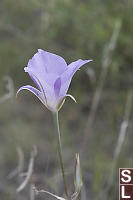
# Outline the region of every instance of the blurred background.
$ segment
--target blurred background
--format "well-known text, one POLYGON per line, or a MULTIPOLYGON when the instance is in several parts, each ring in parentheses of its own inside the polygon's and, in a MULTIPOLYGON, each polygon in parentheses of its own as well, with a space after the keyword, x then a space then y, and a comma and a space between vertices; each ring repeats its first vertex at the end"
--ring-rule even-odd
POLYGON ((78 71, 74 77, 69 91, 76 99, 78 103, 74 104, 71 100, 67 99, 59 114, 62 138, 63 154, 68 186, 71 195, 74 191, 74 187, 73 178, 75 154, 79 152, 80 156, 84 183, 79 199, 84 200, 118 200, 118 171, 119 167, 133 167, 133 93, 133 1, 131 0, 61 0, 1 0, 0 3, 0 199, 4 200, 45 199, 54 199, 45 194, 34 195, 31 185, 35 185, 39 189, 44 189, 61 196, 63 195, 63 186, 60 171, 56 146, 56 135, 53 124, 52 114, 39 102, 37 98, 27 91, 23 91, 16 101, 15 94, 18 88, 26 84, 35 85, 28 75, 23 69, 27 64, 29 59, 36 53, 38 48, 55 53, 61 56, 69 63, 78 59, 93 59, 92 63, 87 64, 78 71), (24 188, 20 193, 16 193, 16 189, 20 186, 24 179, 31 160, 34 161, 33 173, 24 188), (36 157, 30 156, 34 145, 37 149, 37 153, 36 157))

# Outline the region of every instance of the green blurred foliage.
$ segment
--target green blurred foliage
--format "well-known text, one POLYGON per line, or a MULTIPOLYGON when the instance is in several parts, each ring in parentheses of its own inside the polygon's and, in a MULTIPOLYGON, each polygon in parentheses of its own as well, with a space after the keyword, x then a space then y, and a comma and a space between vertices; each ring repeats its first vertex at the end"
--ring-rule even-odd
MULTIPOLYGON (((132 37, 133 33, 133 23, 132 14, 133 2, 129 0, 127 1, 119 1, 89 0, 84 1, 78 0, 57 0, 59 1, 51 0, 29 0, 28 2, 25 0, 20 1, 16 0, 11 1, 7 0, 1 0, 0 7, 0 15, 1 19, 0 24, 0 73, 1 77, 7 73, 13 77, 17 83, 19 79, 23 80, 25 76, 21 69, 27 64, 29 58, 40 48, 54 52, 62 56, 69 62, 78 58, 92 58, 94 61, 94 66, 99 72, 101 61, 102 51, 105 43, 109 40, 113 30, 115 22, 118 18, 122 20, 122 27, 116 53, 115 53, 110 74, 112 80, 114 75, 117 80, 125 77, 125 72, 128 73, 132 68, 133 57, 132 59, 133 43, 132 37), (121 75, 124 71, 124 77, 121 75)), ((131 78, 129 73, 129 78, 131 78)))
MULTIPOLYGON (((109 174, 112 162, 113 151, 117 142, 117 138, 124 111, 126 98, 128 89, 133 88, 133 0, 127 0, 62 0, 0 0, 0 97, 5 93, 5 89, 3 79, 4 75, 9 75, 14 81, 15 90, 21 86, 29 82, 33 83, 23 69, 27 65, 28 61, 39 48, 61 55, 69 63, 79 58, 86 59, 93 59, 93 63, 89 64, 82 68, 82 73, 77 72, 70 91, 78 100, 79 104, 75 105, 68 100, 61 111, 61 132, 63 132, 62 140, 63 144, 65 164, 69 167, 71 161, 74 157, 74 153, 79 151, 83 132, 91 105, 93 95, 97 86, 97 81, 101 72, 104 46, 108 43, 113 32, 116 20, 120 19, 122 24, 116 48, 113 53, 103 92, 93 128, 93 133, 92 140, 88 149, 89 157, 83 165, 84 173, 91 173, 91 177, 83 177, 85 180, 88 178, 89 186, 87 185, 91 197, 97 198, 101 189, 100 184, 103 184, 105 176, 109 174), (90 67, 94 72, 96 82, 91 82, 86 72, 90 67)), ((45 170, 48 172, 47 179, 57 172, 57 158, 55 154, 56 144, 56 137, 53 132, 52 123, 52 118, 49 112, 30 94, 25 92, 25 96, 22 96, 17 103, 14 97, 13 102, 6 101, 0 104, 0 151, 2 152, 0 158, 0 169, 4 169, 1 180, 5 180, 5 176, 17 165, 16 145, 21 145, 27 158, 34 143, 39 147, 39 153, 37 161, 36 173, 43 173, 45 170), (47 165, 47 159, 49 163, 49 172, 47 165)), ((119 167, 131 167, 133 163, 132 159, 126 156, 130 154, 133 158, 132 145, 132 127, 130 127, 128 137, 124 145, 122 154, 119 163, 119 167)), ((7 181, 5 185, 12 195, 8 196, 4 189, 4 192, 3 199, 8 200, 14 199, 16 186, 15 181, 10 183, 7 181)), ((112 189, 110 199, 117 199, 117 176, 115 173, 115 190, 112 189)), ((40 186, 48 186, 43 179, 40 186)), ((27 199, 27 192, 24 198, 27 199)), ((0 186, 0 196, 1 194, 1 184, 0 186)), ((43 177, 41 174, 39 180, 43 177)))

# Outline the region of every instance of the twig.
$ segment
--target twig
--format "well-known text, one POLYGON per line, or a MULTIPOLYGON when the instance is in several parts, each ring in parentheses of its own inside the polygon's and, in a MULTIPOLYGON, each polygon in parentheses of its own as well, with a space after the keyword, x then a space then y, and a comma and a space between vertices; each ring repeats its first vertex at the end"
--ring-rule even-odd
POLYGON ((120 131, 117 143, 116 148, 114 152, 114 162, 115 164, 120 154, 122 146, 124 142, 125 137, 127 128, 129 123, 129 120, 131 112, 132 102, 133 96, 132 91, 129 91, 128 94, 127 99, 125 112, 124 119, 121 125, 120 131))
POLYGON ((6 80, 6 85, 7 93, 1 97, 0 98, 0 103, 2 103, 9 99, 12 99, 14 95, 14 85, 12 80, 9 76, 5 76, 3 79, 5 82, 6 80))
POLYGON ((23 190, 29 182, 32 174, 33 172, 34 164, 35 156, 37 155, 37 151, 35 147, 34 147, 33 151, 31 153, 31 157, 29 163, 27 175, 23 182, 22 183, 17 189, 17 192, 19 192, 23 190))
POLYGON ((44 193, 49 194, 49 195, 54 197, 59 200, 67 200, 63 198, 56 195, 45 190, 37 190, 34 185, 33 190, 34 190, 36 195, 38 195, 40 193, 44 193))
POLYGON ((12 172, 11 171, 7 177, 8 179, 12 179, 13 178, 19 174, 22 173, 22 172, 24 168, 24 154, 21 147, 19 146, 17 147, 18 159, 18 165, 12 172))
POLYGON ((115 26, 112 36, 109 42, 105 47, 103 53, 102 65, 102 69, 100 77, 98 81, 97 87, 93 98, 92 103, 91 109, 89 113, 87 122, 84 133, 82 145, 81 143, 81 158, 84 158, 86 154, 88 146, 88 141, 89 141, 92 129, 92 125, 95 119, 96 114, 99 103, 102 93, 104 84, 107 74, 108 70, 112 57, 112 53, 115 49, 116 45, 120 30, 121 25, 121 21, 119 20, 117 20, 115 26))
POLYGON ((108 199, 108 194, 111 187, 113 183, 113 181, 116 165, 117 165, 121 150, 122 150, 122 146, 123 146, 126 135, 129 122, 131 111, 133 98, 133 94, 132 91, 129 91, 127 96, 127 100, 126 102, 124 118, 122 123, 121 124, 120 130, 117 142, 116 147, 114 151, 113 161, 112 164, 110 173, 109 173, 110 175, 108 179, 108 181, 106 185, 106 188, 104 189, 100 195, 100 199, 108 199))

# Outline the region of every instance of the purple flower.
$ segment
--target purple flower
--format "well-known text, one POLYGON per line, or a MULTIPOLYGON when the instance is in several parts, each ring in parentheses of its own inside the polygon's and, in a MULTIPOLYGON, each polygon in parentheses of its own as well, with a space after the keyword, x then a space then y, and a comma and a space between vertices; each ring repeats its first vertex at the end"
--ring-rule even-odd
POLYGON ((58 111, 62 106, 64 102, 66 97, 68 96, 75 100, 71 95, 67 94, 68 89, 73 76, 78 69, 83 65, 91 61, 92 60, 82 60, 80 59, 68 65, 67 64, 63 58, 55 54, 50 53, 43 50, 39 49, 37 53, 30 60, 29 59, 28 66, 24 68, 25 72, 27 72, 35 83, 38 88, 38 89, 35 88, 29 85, 24 86, 20 88, 17 92, 17 95, 21 90, 25 89, 28 90, 38 97, 43 104, 50 110, 54 112, 58 111))

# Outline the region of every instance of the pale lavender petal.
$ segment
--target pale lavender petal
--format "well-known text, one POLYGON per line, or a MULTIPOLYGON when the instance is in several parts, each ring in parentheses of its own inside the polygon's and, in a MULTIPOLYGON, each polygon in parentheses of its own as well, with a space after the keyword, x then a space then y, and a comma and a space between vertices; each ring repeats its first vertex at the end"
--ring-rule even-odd
POLYGON ((61 80, 62 84, 61 86, 60 95, 65 96, 69 87, 71 81, 73 76, 78 69, 85 64, 92 61, 93 60, 82 60, 80 59, 76 61, 71 63, 71 64, 68 65, 68 67, 67 71, 64 72, 61 76, 61 80))
POLYGON ((42 90, 39 82, 35 76, 31 73, 30 72, 28 73, 31 78, 39 89, 41 91, 42 90))
POLYGON ((56 84, 58 85, 58 80, 57 83, 55 84, 55 81, 56 83, 57 78, 58 77, 53 74, 45 74, 47 75, 45 77, 42 77, 41 73, 39 77, 39 74, 37 77, 34 75, 32 70, 27 67, 25 68, 25 72, 28 72, 29 75, 33 77, 34 78, 32 78, 36 85, 39 86, 40 90, 43 95, 43 99, 45 99, 46 107, 48 107, 51 111, 55 111, 54 110, 57 104, 59 96, 58 98, 59 89, 57 92, 57 87, 56 84), (55 93, 54 87, 55 87, 56 90, 56 91, 55 93), (54 85, 54 84, 56 85, 54 86, 54 85))
POLYGON ((31 73, 33 78, 34 77, 36 81, 37 81, 41 89, 42 90, 40 90, 43 97, 43 99, 45 102, 46 107, 48 107, 51 111, 55 111, 54 110, 57 104, 58 100, 58 96, 56 96, 54 89, 54 82, 55 84, 56 79, 54 78, 52 74, 47 75, 46 78, 47 80, 48 78, 52 81, 53 79, 53 84, 51 85, 50 85, 45 81, 46 80, 41 78, 41 77, 36 78, 38 77, 35 77, 31 71, 27 71, 30 75, 31 73))
POLYGON ((80 59, 76 61, 71 63, 71 64, 68 65, 68 67, 67 71, 66 71, 61 75, 63 82, 68 81, 66 80, 71 79, 75 72, 82 66, 87 63, 93 61, 91 60, 82 60, 80 59))
POLYGON ((30 71, 31 69, 33 73, 38 76, 39 75, 44 76, 45 78, 46 73, 50 73, 58 75, 62 74, 67 68, 67 65, 64 59, 61 57, 55 54, 39 49, 37 53, 32 57, 33 58, 29 60, 28 65, 28 66, 24 69, 27 70, 26 68, 28 68, 30 71))
POLYGON ((45 105, 46 105, 46 103, 43 95, 42 92, 41 92, 37 89, 29 85, 25 85, 27 86, 23 86, 20 88, 19 89, 17 92, 17 96, 18 94, 21 90, 27 90, 31 92, 36 96, 38 97, 41 102, 45 105))
POLYGON ((44 87, 45 90, 49 89, 49 87, 52 87, 53 89, 53 86, 56 80, 59 76, 59 74, 63 73, 67 69, 67 65, 65 61, 62 57, 56 55, 42 50, 38 50, 38 53, 35 54, 32 59, 29 60, 28 65, 28 66, 24 68, 25 72, 28 72, 31 77, 38 87, 41 88, 38 82, 35 78, 36 76, 44 87), (33 76, 34 74, 34 78, 33 76))
POLYGON ((38 51, 43 61, 43 63, 45 67, 47 73, 52 73, 60 75, 61 74, 67 69, 67 65, 65 61, 62 57, 52 53, 39 49, 38 51))
POLYGON ((59 94, 61 86, 61 78, 59 78, 61 77, 57 78, 54 84, 54 91, 56 96, 59 96, 59 94))
POLYGON ((29 72, 28 73, 32 79, 38 87, 43 94, 45 98, 46 103, 48 100, 49 102, 49 99, 53 98, 54 94, 55 96, 54 89, 54 82, 55 82, 57 78, 52 74, 46 75, 44 79, 41 75, 39 76, 35 76, 32 71, 30 68, 29 70, 26 66, 25 71, 25 72, 29 72))

